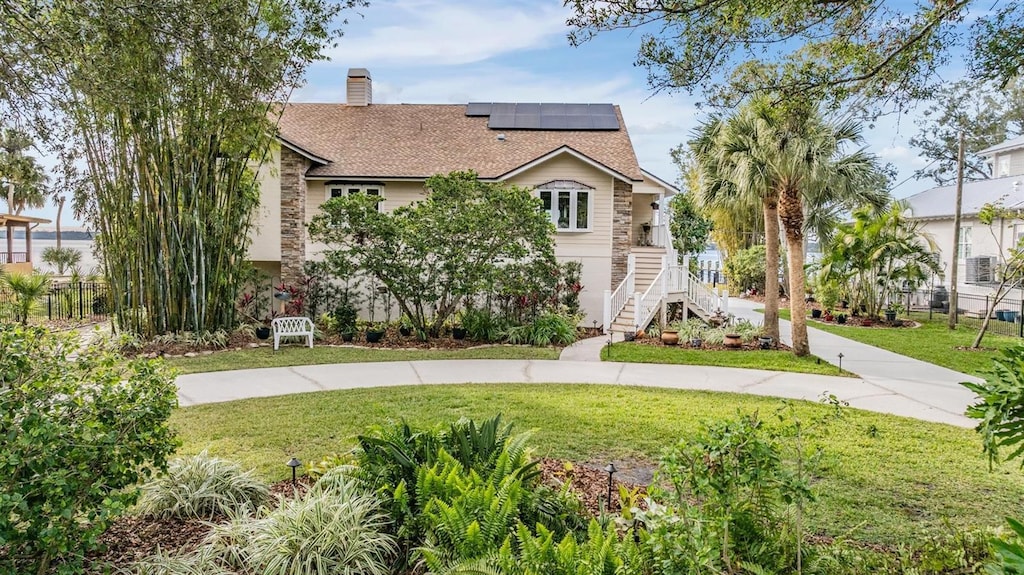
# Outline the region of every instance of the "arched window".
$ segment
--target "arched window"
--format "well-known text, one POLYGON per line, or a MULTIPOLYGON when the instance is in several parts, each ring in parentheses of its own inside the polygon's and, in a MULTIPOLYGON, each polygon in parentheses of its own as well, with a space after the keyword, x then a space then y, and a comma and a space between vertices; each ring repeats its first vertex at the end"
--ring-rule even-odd
POLYGON ((537 186, 536 190, 543 204, 543 210, 548 213, 558 232, 591 232, 594 192, 594 188, 576 181, 568 180, 555 180, 537 186))

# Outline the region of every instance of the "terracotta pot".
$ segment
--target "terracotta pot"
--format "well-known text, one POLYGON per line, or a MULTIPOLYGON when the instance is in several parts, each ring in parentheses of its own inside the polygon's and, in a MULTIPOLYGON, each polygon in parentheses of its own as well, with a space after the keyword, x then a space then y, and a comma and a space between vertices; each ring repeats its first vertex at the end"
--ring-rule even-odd
POLYGON ((677 345, 679 340, 678 331, 674 330, 663 330, 661 334, 661 340, 663 344, 668 345, 677 345))
POLYGON ((741 336, 738 334, 726 334, 724 337, 724 346, 731 349, 739 349, 742 344, 741 336))

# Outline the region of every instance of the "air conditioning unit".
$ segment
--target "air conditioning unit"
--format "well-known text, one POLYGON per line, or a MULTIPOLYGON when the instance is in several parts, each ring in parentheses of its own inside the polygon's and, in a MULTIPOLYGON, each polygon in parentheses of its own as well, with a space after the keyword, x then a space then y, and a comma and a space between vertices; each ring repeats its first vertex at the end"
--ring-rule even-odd
POLYGON ((988 284, 996 282, 997 257, 993 256, 979 256, 966 259, 966 276, 965 283, 970 284, 988 284))

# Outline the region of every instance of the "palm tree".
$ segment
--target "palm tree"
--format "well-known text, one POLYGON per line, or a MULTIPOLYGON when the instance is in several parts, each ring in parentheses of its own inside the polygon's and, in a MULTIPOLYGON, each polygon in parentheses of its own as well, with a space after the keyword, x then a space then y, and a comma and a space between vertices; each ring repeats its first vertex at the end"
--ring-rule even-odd
POLYGON ((49 277, 41 274, 0 273, 0 285, 11 291, 14 295, 14 303, 15 319, 23 325, 27 325, 28 319, 41 298, 48 292, 50 285, 49 277))
POLYGON ((762 167, 761 153, 768 143, 761 141, 762 134, 748 111, 727 120, 716 117, 699 127, 690 145, 701 173, 700 198, 702 204, 709 210, 737 214, 759 209, 763 214, 766 255, 764 327, 766 334, 778 341, 779 337, 779 283, 778 270, 780 238, 777 190, 762 167))
POLYGON ((764 163, 761 167, 769 174, 779 197, 779 216, 785 231, 788 257, 793 350, 795 355, 802 356, 810 353, 806 322, 805 287, 805 204, 809 210, 828 210, 828 206, 873 203, 880 206, 887 196, 876 188, 879 170, 875 157, 862 149, 846 154, 846 145, 863 143, 860 124, 850 120, 834 123, 825 121, 815 105, 800 102, 787 106, 770 106, 761 101, 753 105, 755 119, 770 145, 763 152, 764 163))
MULTIPOLYGON (((725 121, 716 119, 704 126, 692 145, 705 171, 705 196, 714 206, 745 205, 758 199, 764 207, 767 262, 778 262, 779 221, 785 231, 787 253, 793 352, 800 356, 810 354, 806 323, 805 286, 805 232, 809 222, 825 234, 828 218, 805 218, 805 204, 811 213, 835 214, 837 207, 848 208, 866 203, 882 206, 888 195, 880 190, 877 164, 873 156, 861 150, 844 155, 845 145, 862 141, 859 125, 850 120, 832 125, 823 119, 816 106, 805 102, 792 102, 782 105, 766 97, 750 101, 734 116, 725 121)), ((766 295, 765 326, 770 336, 777 337, 777 275, 770 267, 766 272, 766 295)))
POLYGON ((32 146, 31 139, 22 132, 6 128, 0 135, 0 180, 12 187, 13 197, 8 197, 8 189, 4 189, 0 194, 7 205, 9 213, 19 214, 26 208, 41 208, 45 206, 47 195, 46 186, 48 179, 41 166, 37 164, 34 158, 23 153, 32 146))

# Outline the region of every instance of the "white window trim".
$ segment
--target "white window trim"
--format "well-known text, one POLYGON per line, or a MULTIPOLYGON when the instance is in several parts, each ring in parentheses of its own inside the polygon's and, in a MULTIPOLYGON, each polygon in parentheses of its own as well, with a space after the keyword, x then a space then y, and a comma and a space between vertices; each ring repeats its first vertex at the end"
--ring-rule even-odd
POLYGON ((593 232, 594 218, 594 206, 596 189, 581 183, 565 180, 557 180, 538 186, 535 190, 536 197, 540 198, 541 192, 547 192, 551 194, 551 206, 549 210, 549 219, 555 227, 556 233, 588 233, 593 232), (570 228, 558 228, 558 192, 569 192, 570 228), (587 226, 582 228, 574 226, 577 221, 578 195, 581 191, 587 194, 587 226))
POLYGON ((972 226, 961 226, 959 238, 959 241, 956 252, 957 261, 961 262, 965 262, 967 258, 973 257, 971 253, 973 244, 973 239, 972 226), (965 231, 967 232, 965 237, 965 231))
POLYGON ((380 184, 354 183, 349 184, 341 183, 329 184, 325 186, 325 201, 329 200, 336 196, 331 193, 337 190, 342 190, 342 197, 349 195, 356 190, 360 193, 365 193, 369 190, 377 190, 377 195, 380 199, 377 204, 380 211, 383 211, 383 206, 385 198, 384 191, 384 185, 380 184))

